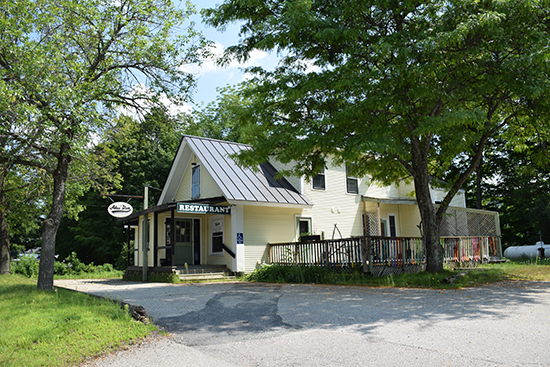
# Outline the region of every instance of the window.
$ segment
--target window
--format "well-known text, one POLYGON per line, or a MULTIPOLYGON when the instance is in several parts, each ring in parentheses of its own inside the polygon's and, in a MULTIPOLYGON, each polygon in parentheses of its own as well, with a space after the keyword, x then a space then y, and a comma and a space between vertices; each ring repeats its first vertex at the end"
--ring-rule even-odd
POLYGON ((380 236, 385 237, 387 237, 387 219, 381 219, 380 222, 380 227, 381 231, 380 236))
POLYGON ((323 167, 322 171, 313 177, 313 183, 312 181, 313 187, 313 189, 321 190, 325 190, 326 189, 325 178, 325 170, 323 167))
POLYGON ((348 166, 346 166, 346 185, 347 193, 353 194, 357 194, 359 193, 358 184, 358 180, 356 177, 352 176, 348 173, 348 166))
POLYGON ((392 214, 388 214, 388 218, 381 219, 381 236, 386 237, 397 237, 396 224, 396 216, 392 214))
POLYGON ((312 219, 310 218, 298 217, 296 219, 296 236, 297 240, 300 240, 301 236, 306 235, 310 235, 312 232, 312 219))
POLYGON ((200 197, 200 165, 196 165, 192 167, 192 188, 191 199, 199 199, 200 197))
POLYGON ((221 217, 210 218, 211 247, 211 254, 216 254, 218 255, 223 254, 223 249, 224 223, 224 219, 225 218, 221 217))
POLYGON ((396 227, 396 219, 395 215, 388 215, 389 229, 389 236, 391 237, 395 237, 397 236, 396 227))

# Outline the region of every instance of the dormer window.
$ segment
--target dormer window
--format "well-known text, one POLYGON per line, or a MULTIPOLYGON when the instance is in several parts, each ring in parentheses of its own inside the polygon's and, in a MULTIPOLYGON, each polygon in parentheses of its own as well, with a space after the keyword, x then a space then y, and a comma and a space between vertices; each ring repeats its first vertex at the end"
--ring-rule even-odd
POLYGON ((325 169, 323 168, 321 172, 314 176, 312 181, 313 187, 313 189, 320 190, 325 190, 326 188, 325 173, 325 169))
POLYGON ((355 177, 349 174, 348 170, 349 170, 348 166, 346 166, 346 185, 347 193, 353 194, 357 194, 359 193, 358 184, 358 179, 355 177))
POLYGON ((199 165, 196 165, 192 166, 192 189, 191 198, 192 200, 201 198, 200 197, 200 167, 199 165))

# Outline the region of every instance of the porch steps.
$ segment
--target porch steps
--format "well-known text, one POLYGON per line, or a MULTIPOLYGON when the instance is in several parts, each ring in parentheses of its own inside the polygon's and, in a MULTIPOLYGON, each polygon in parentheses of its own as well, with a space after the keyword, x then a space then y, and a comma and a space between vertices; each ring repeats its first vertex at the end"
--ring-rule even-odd
POLYGON ((184 274, 178 274, 181 281, 188 281, 190 282, 195 281, 199 281, 222 280, 236 280, 235 276, 229 275, 223 272, 218 272, 214 273, 206 273, 184 274))
POLYGON ((231 271, 225 266, 207 265, 199 265, 197 266, 179 267, 175 270, 181 281, 190 281, 188 282, 197 281, 222 280, 236 280, 235 276, 233 276, 231 271))

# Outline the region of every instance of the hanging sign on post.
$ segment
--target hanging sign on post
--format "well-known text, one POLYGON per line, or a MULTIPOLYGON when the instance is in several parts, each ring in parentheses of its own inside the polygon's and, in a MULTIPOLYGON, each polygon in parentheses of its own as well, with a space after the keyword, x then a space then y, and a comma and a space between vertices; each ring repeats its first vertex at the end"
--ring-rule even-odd
POLYGON ((115 202, 111 204, 110 204, 108 208, 108 213, 112 216, 118 218, 124 218, 131 215, 133 212, 133 208, 130 204, 123 202, 115 202))

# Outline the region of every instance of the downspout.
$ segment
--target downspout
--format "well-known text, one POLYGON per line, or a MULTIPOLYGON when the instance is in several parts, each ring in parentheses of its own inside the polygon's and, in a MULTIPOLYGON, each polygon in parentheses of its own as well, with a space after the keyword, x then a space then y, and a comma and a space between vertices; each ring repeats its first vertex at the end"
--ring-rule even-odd
POLYGON ((378 233, 381 238, 382 236, 381 217, 380 210, 380 202, 377 202, 377 207, 378 225, 378 233))
MULTIPOLYGON (((367 218, 366 201, 363 201, 363 228, 364 228, 363 232, 363 237, 365 242, 366 248, 367 262, 368 260, 367 268, 367 272, 372 275, 373 265, 372 244, 370 239, 368 239, 368 233, 366 233, 367 227, 367 218)), ((364 267, 363 270, 364 272, 364 267)))

